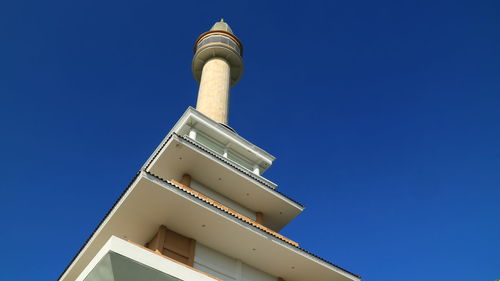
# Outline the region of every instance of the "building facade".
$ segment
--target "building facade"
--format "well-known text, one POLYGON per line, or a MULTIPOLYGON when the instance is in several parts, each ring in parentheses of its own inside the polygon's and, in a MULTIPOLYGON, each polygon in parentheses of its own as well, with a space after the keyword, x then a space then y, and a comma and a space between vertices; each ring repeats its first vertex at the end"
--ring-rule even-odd
POLYGON ((230 88, 238 82, 243 72, 243 45, 233 33, 228 24, 222 20, 214 25, 211 30, 202 34, 195 43, 195 53, 192 64, 193 75, 200 84, 196 109, 189 107, 149 158, 126 189, 59 278, 63 281, 171 281, 175 280, 274 281, 297 281, 301 280, 332 281, 361 280, 359 276, 335 265, 301 248, 298 243, 280 234, 280 230, 305 209, 301 204, 279 192, 276 184, 262 176, 276 158, 243 138, 227 125, 230 88))

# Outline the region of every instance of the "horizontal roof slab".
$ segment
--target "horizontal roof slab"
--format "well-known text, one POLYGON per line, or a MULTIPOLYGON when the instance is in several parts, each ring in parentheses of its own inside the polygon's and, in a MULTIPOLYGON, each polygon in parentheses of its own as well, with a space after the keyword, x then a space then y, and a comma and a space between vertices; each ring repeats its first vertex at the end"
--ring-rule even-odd
POLYGON ((238 134, 227 126, 216 122, 193 108, 189 107, 175 125, 170 133, 174 133, 183 136, 188 135, 190 130, 194 129, 199 132, 203 133, 220 143, 228 147, 248 160, 258 165, 261 173, 270 167, 275 159, 275 157, 259 147, 253 144, 238 134))
POLYGON ((282 277, 288 281, 310 280, 323 281, 337 281, 358 280, 358 277, 336 266, 318 258, 302 250, 231 215, 201 200, 171 184, 145 172, 141 172, 101 224, 75 259, 60 280, 74 280, 97 254, 112 235, 130 240, 143 245, 151 239, 159 225, 165 225, 177 233, 192 238, 201 243, 222 253, 242 261, 269 274, 282 277))
POLYGON ((217 192, 251 210, 264 213, 264 225, 276 231, 281 229, 303 211, 303 206, 273 189, 272 183, 257 175, 239 168, 228 161, 204 148, 188 138, 172 134, 146 168, 146 171, 166 180, 174 179, 180 181, 183 174, 189 174, 192 178, 217 192))

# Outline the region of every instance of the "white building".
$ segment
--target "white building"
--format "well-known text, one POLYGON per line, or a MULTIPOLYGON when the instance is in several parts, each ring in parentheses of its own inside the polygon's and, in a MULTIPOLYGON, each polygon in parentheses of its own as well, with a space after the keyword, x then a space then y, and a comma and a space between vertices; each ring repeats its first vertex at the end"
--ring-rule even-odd
POLYGON ((229 88, 238 82, 243 70, 242 55, 242 44, 223 20, 214 25, 211 30, 201 35, 196 42, 192 68, 195 78, 200 82, 197 109, 188 108, 173 128, 142 167, 133 180, 59 278, 63 281, 163 281, 172 280, 297 281, 337 281, 360 280, 358 276, 302 249, 299 244, 277 233, 287 224, 303 211, 303 206, 276 190, 277 185, 261 176, 273 163, 274 157, 241 137, 227 125, 229 88))

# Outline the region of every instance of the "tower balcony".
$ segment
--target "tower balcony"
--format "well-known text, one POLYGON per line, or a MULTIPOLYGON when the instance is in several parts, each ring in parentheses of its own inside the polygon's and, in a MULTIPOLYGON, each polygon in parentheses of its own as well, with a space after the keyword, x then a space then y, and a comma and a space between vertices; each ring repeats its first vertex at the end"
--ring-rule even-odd
POLYGON ((203 35, 197 42, 195 49, 195 53, 205 48, 217 46, 227 48, 232 51, 241 56, 242 55, 241 48, 241 43, 233 36, 228 35, 227 33, 217 32, 212 32, 203 35))
POLYGON ((211 30, 201 35, 196 42, 194 48, 194 55, 192 63, 192 72, 197 82, 200 82, 203 70, 203 67, 207 61, 213 58, 223 58, 230 66, 230 85, 233 86, 239 82, 243 72, 243 62, 242 58, 243 52, 243 45, 236 36, 229 32, 218 30, 211 30))

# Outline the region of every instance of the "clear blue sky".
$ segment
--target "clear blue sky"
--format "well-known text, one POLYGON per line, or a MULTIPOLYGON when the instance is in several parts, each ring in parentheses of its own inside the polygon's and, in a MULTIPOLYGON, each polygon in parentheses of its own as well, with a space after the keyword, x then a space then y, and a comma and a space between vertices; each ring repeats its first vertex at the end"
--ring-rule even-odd
POLYGON ((53 280, 58 277, 146 159, 188 106, 194 106, 198 87, 190 71, 194 39, 223 16, 245 45, 245 74, 239 84, 232 89, 230 124, 243 136, 278 157, 265 176, 279 184, 281 191, 303 203, 308 208, 282 232, 313 252, 372 281, 494 280, 500 277, 500 1, 227 1, 15 1, 0 2, 0 147, 1 182, 0 280, 53 280))

